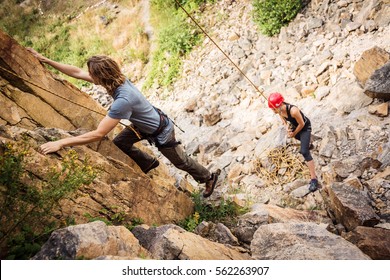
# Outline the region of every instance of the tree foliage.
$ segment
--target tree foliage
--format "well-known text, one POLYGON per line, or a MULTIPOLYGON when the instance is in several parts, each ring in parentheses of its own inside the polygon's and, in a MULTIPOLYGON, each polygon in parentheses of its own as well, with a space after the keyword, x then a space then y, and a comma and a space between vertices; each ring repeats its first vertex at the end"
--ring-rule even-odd
POLYGON ((286 25, 296 17, 297 13, 301 10, 303 5, 302 0, 253 0, 253 20, 257 23, 259 27, 261 32, 266 35, 271 36, 275 35, 279 33, 281 28, 286 25))

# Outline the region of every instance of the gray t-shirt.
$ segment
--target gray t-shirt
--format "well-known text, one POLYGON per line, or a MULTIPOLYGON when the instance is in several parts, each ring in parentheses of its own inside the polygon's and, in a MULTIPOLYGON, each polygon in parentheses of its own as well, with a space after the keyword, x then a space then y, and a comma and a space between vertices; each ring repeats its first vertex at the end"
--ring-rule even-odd
MULTIPOLYGON (((115 119, 125 119, 130 120, 142 133, 151 134, 158 129, 160 121, 160 116, 151 104, 135 86, 127 79, 124 83, 116 89, 113 95, 114 100, 108 113, 108 116, 115 119)), ((173 129, 173 125, 170 120, 168 125, 157 138, 161 145, 170 139, 167 138, 173 129)))

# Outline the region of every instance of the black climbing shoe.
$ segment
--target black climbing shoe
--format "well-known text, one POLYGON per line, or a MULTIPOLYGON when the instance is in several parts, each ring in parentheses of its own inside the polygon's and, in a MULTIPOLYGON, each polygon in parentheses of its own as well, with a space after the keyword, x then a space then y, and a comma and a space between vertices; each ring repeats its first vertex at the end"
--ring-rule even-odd
POLYGON ((316 191, 317 190, 319 186, 318 181, 317 179, 311 179, 309 186, 309 191, 312 192, 316 191))
POLYGON ((144 171, 145 174, 152 170, 153 169, 158 167, 159 165, 159 161, 156 159, 154 159, 154 160, 150 166, 145 170, 144 171))

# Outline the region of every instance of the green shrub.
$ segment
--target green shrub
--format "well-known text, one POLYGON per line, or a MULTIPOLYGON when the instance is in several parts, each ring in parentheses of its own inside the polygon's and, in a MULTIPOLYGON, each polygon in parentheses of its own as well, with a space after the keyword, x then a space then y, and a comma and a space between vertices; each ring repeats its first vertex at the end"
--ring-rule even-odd
MULTIPOLYGON (((152 55, 152 65, 143 88, 150 88, 155 82, 159 85, 165 87, 171 85, 181 72, 182 58, 187 54, 200 42, 202 35, 195 25, 190 21, 185 13, 181 9, 174 0, 151 0, 152 10, 152 22, 156 31, 157 37, 158 49, 152 55)), ((192 15, 197 11, 200 5, 208 2, 212 3, 216 0, 179 0, 180 4, 192 15)))
POLYGON ((286 25, 293 20, 302 7, 302 0, 253 0, 253 20, 258 24, 261 31, 264 35, 272 36, 279 33, 281 28, 286 25))
POLYGON ((209 221, 217 223, 220 222, 225 224, 230 225, 234 224, 237 216, 246 212, 247 209, 239 207, 232 202, 234 201, 221 199, 218 204, 207 204, 205 200, 201 196, 201 195, 198 191, 192 195, 192 199, 194 203, 194 213, 193 215, 178 223, 179 225, 188 231, 192 231, 203 221, 209 221))
POLYGON ((141 218, 135 217, 128 217, 128 215, 124 211, 120 209, 116 206, 112 206, 110 207, 104 208, 99 211, 99 216, 93 216, 89 213, 85 213, 84 215, 88 220, 88 222, 101 221, 105 223, 107 225, 112 225, 116 226, 121 225, 125 226, 127 229, 131 231, 135 226, 143 224, 144 222, 141 218))
POLYGON ((38 179, 35 175, 26 172, 25 166, 29 152, 29 145, 23 141, 19 144, 10 144, 0 145, 0 238, 1 257, 5 257, 9 259, 27 259, 31 257, 36 253, 52 231, 59 227, 54 221, 53 216, 53 211, 57 208, 58 204, 62 199, 69 198, 80 186, 90 184, 97 175, 97 169, 89 164, 88 160, 80 161, 77 154, 74 150, 70 150, 64 158, 60 169, 53 167, 46 174, 45 178, 38 179))

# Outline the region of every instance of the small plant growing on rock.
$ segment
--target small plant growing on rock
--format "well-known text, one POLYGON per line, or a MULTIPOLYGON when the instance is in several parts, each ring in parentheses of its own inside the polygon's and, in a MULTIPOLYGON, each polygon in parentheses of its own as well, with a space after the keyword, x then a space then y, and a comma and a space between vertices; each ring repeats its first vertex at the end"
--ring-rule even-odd
POLYGON ((181 221, 177 224, 185 229, 192 232, 202 221, 220 222, 229 225, 234 223, 237 216, 244 213, 246 209, 237 206, 230 200, 221 199, 218 203, 212 204, 208 204, 201 196, 199 192, 197 192, 192 195, 192 198, 195 204, 194 209, 194 214, 183 221, 181 221))
POLYGON ((98 216, 94 216, 89 213, 85 213, 84 215, 88 220, 88 222, 98 221, 102 221, 103 222, 107 225, 115 225, 113 226, 122 225, 124 226, 131 231, 135 226, 143 224, 144 222, 141 218, 137 217, 128 217, 124 210, 121 209, 117 206, 113 205, 103 209, 99 210, 98 216))
POLYGON ((59 168, 51 167, 44 178, 39 178, 34 174, 26 169, 26 163, 28 162, 31 149, 26 140, 19 143, 0 143, 0 202, 2 206, 0 210, 0 245, 2 256, 11 259, 27 259, 34 255, 51 232, 58 227, 54 219, 56 207, 61 200, 71 197, 81 186, 90 184, 97 175, 98 169, 90 165, 87 159, 80 161, 77 153, 71 149, 64 157, 59 168))

